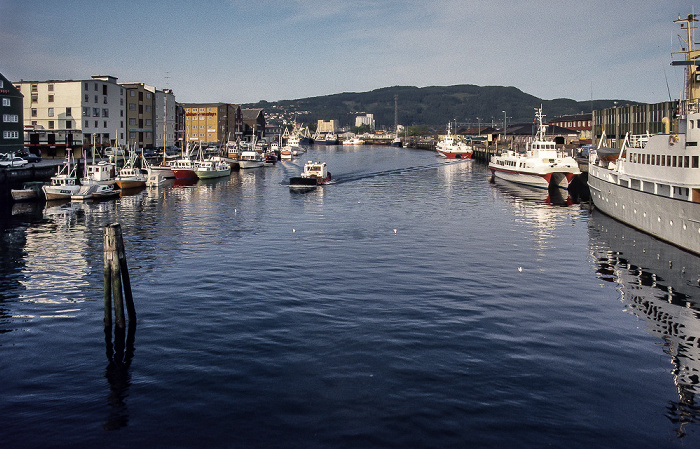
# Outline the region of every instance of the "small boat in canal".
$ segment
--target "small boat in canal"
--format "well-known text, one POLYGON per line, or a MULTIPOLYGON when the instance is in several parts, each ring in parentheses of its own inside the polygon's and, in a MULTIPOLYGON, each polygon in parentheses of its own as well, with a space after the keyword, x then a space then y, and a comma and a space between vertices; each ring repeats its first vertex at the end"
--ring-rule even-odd
POLYGON ((76 193, 80 189, 80 185, 77 183, 76 166, 72 160, 72 156, 69 150, 65 163, 59 167, 55 175, 51 179, 50 184, 42 187, 46 200, 66 199, 70 198, 72 194, 76 193))
POLYGON ((21 189, 11 189, 11 194, 13 201, 17 202, 26 201, 33 201, 38 200, 42 191, 42 187, 45 183, 38 181, 34 181, 32 182, 27 182, 23 184, 21 189))
MULTIPOLYGON (((143 187, 146 185, 147 177, 147 169, 143 169, 136 166, 136 153, 132 150, 129 158, 115 179, 117 185, 122 189, 129 189, 143 187)), ((145 164, 145 160, 141 163, 145 164)))
POLYGON ((115 189, 113 184, 109 185, 94 184, 81 186, 79 191, 71 196, 71 201, 82 201, 90 199, 101 199, 108 198, 119 195, 121 191, 120 189, 115 189))
POLYGON ((262 155, 256 151, 250 150, 246 151, 242 151, 239 158, 239 165, 241 169, 245 169, 263 167, 266 161, 262 155))
POLYGON ((304 166, 303 171, 299 177, 294 177, 290 178, 289 185, 290 189, 300 188, 305 189, 328 183, 331 179, 331 173, 327 171, 327 166, 325 162, 318 162, 308 161, 304 166))

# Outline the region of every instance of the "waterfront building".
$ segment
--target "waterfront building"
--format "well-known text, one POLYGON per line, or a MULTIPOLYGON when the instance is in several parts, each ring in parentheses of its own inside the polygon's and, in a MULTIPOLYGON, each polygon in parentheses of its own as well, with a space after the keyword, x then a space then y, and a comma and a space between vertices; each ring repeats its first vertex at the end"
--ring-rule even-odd
POLYGON ((242 138, 244 131, 242 111, 240 105, 224 103, 186 103, 182 104, 184 111, 184 139, 188 142, 199 142, 203 145, 224 143, 242 138))
POLYGON ((322 120, 317 120, 317 132, 322 133, 336 133, 339 128, 337 121, 335 120, 326 121, 322 120))
POLYGON ((587 144, 591 143, 592 135, 592 114, 588 113, 589 114, 582 113, 582 114, 562 116, 549 121, 549 125, 576 131, 579 135, 578 139, 580 144, 587 144))
POLYGON ((154 132, 155 128, 155 107, 156 87, 142 83, 135 83, 119 83, 125 90, 125 104, 127 142, 140 148, 153 148, 155 144, 154 132))
MULTIPOLYGON (((660 103, 617 106, 600 110, 594 110, 592 114, 592 143, 597 145, 601 136, 605 133, 604 146, 615 148, 621 145, 627 132, 635 135, 664 133, 663 117, 673 119, 678 109, 678 101, 666 101, 660 103)), ((677 124, 672 119, 672 133, 677 132, 677 124)))
POLYGON ((6 78, 0 73, 0 110, 2 113, 2 121, 0 121, 0 153, 10 153, 22 150, 24 146, 23 121, 23 94, 6 78))
POLYGON ((177 106, 172 89, 155 90, 155 128, 154 132, 155 138, 155 148, 174 147, 177 140, 177 106))
POLYGON ((124 127, 124 89, 117 84, 117 78, 110 76, 93 76, 88 80, 65 80, 25 81, 15 82, 14 86, 23 93, 24 135, 25 146, 35 152, 40 151, 46 156, 63 156, 67 150, 73 150, 78 157, 83 147, 88 148, 94 144, 98 149, 125 142, 124 127))
POLYGON ((254 134, 259 139, 263 139, 266 125, 264 110, 259 108, 254 109, 242 109, 243 129, 243 137, 251 139, 254 134))
POLYGON ((369 126, 371 130, 375 130, 375 121, 373 115, 374 114, 368 114, 361 116, 357 116, 355 122, 355 126, 358 127, 365 125, 369 126))

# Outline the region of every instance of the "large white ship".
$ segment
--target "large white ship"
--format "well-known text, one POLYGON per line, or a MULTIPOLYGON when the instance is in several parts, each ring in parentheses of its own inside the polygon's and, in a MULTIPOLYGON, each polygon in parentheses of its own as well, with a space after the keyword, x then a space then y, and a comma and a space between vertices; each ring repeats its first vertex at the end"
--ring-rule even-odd
POLYGON ((692 50, 695 16, 691 15, 673 22, 681 24, 682 29, 687 29, 688 37, 683 53, 687 58, 683 61, 675 61, 674 65, 686 65, 686 100, 680 101, 677 128, 677 133, 671 133, 670 117, 664 118, 665 134, 648 135, 627 135, 621 147, 612 151, 598 146, 598 150, 592 151, 589 157, 589 185, 593 202, 596 208, 622 222, 689 251, 700 254, 700 146, 700 104, 695 93, 700 84, 700 75, 695 64, 700 52, 692 50))

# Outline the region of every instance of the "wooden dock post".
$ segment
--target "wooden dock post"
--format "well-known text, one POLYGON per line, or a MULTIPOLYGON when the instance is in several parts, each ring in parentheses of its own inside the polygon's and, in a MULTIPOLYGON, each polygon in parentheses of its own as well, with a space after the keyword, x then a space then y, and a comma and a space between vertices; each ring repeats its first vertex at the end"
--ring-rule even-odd
POLYGON ((123 290, 129 322, 135 324, 136 316, 122 237, 121 226, 117 223, 105 226, 104 232, 104 311, 105 315, 104 320, 105 327, 111 327, 112 321, 111 305, 113 301, 116 326, 119 329, 125 329, 124 303, 122 296, 123 290))

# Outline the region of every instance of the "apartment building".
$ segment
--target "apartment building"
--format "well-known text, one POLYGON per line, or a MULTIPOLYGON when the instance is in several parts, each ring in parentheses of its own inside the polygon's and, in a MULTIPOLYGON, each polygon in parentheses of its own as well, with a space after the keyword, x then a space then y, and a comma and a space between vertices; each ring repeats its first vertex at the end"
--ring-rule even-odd
POLYGON ((367 114, 363 116, 357 116, 355 122, 355 126, 358 127, 365 125, 369 126, 371 130, 375 130, 375 121, 373 115, 374 114, 367 114))
POLYGON ((11 153, 17 151, 22 150, 24 145, 23 124, 23 97, 20 91, 6 78, 0 73, 0 110, 2 113, 2 121, 0 121, 0 153, 11 153))
POLYGON ((155 147, 159 148, 175 146, 177 140, 177 106, 172 89, 155 90, 155 91, 155 147))
POLYGON ((110 76, 93 76, 88 80, 67 80, 25 81, 15 82, 14 86, 23 94, 24 136, 25 146, 34 151, 39 151, 46 156, 63 156, 67 150, 73 150, 78 157, 82 149, 94 146, 99 149, 112 145, 124 143, 124 89, 117 84, 117 78, 110 76))
POLYGON ((156 99, 156 88, 147 84, 130 82, 131 83, 120 83, 120 85, 125 91, 126 135, 127 143, 141 148, 155 148, 155 134, 156 126, 155 121, 156 99))
POLYGON ((242 137, 243 133, 243 119, 240 105, 224 103, 185 103, 181 105, 184 109, 184 140, 187 142, 197 142, 203 145, 214 144, 219 144, 230 140, 232 141, 242 137))

